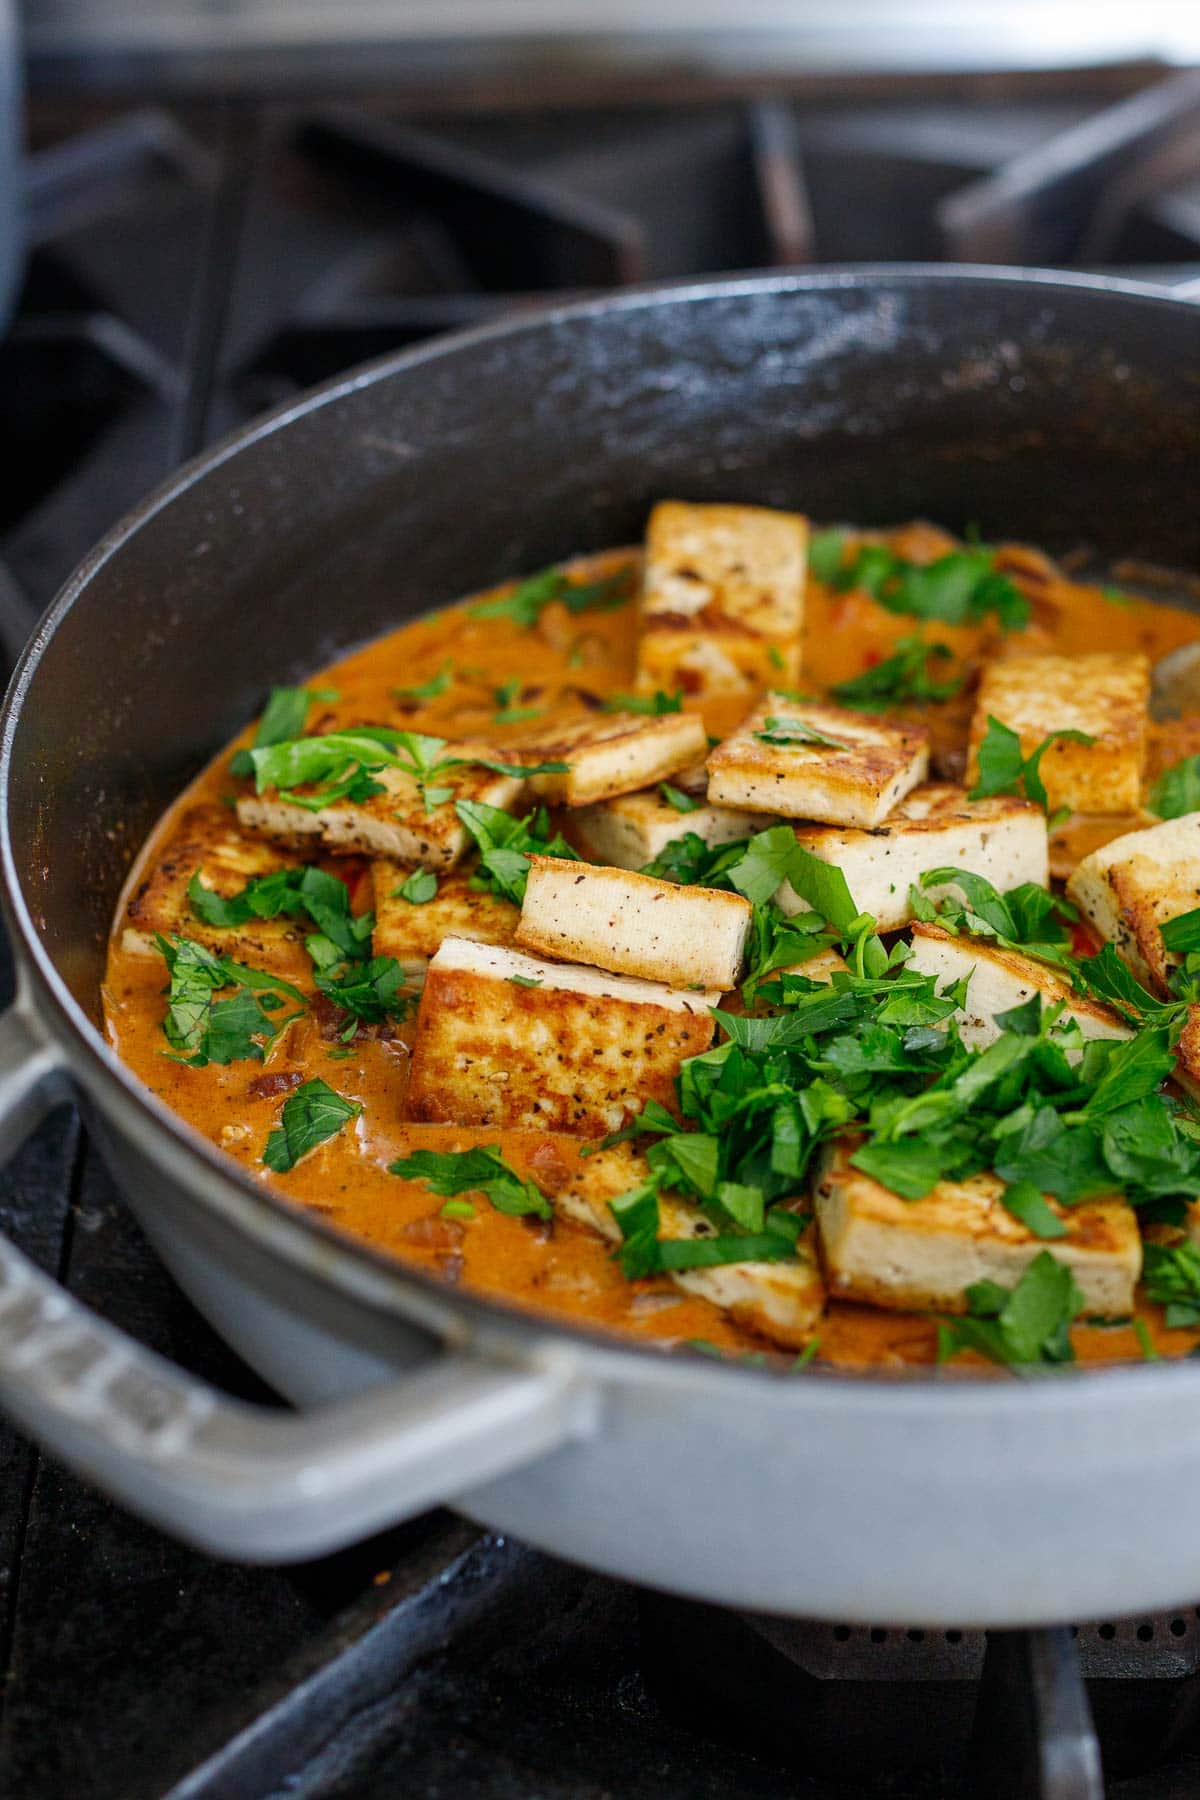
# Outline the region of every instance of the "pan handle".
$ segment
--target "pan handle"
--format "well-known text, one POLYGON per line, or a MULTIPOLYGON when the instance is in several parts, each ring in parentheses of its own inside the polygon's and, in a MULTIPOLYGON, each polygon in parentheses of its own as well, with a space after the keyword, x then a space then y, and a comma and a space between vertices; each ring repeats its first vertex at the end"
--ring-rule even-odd
MULTIPOLYGON (((530 1462, 592 1430, 595 1404, 570 1354, 551 1351, 518 1367, 463 1352, 444 1354, 428 1368, 348 1400, 298 1412, 250 1405, 226 1396, 142 1346, 83 1306, 8 1241, 0 1236, 0 1406, 46 1450, 147 1520, 214 1554, 252 1561, 280 1562, 322 1554, 530 1462)), ((47 1112, 70 1095, 63 1059, 24 1000, 0 1016, 0 1159, 8 1158, 47 1112)))

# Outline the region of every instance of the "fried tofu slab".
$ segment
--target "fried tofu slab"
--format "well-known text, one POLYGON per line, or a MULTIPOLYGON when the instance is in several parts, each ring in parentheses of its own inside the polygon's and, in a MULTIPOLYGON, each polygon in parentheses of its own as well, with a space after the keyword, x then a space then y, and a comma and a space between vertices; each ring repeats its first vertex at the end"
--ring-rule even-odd
POLYGON ((665 501, 654 507, 647 526, 637 674, 640 692, 680 690, 699 701, 743 699, 747 707, 773 681, 794 685, 800 669, 808 538, 807 520, 800 515, 751 506, 665 501))
POLYGON ((1095 741, 1086 743, 1060 739, 1049 745, 1039 765, 1050 813, 1064 807, 1082 814, 1117 814, 1135 810, 1140 803, 1143 769, 1146 760, 1150 682, 1149 662, 1144 655, 1097 652, 1078 655, 1046 654, 1012 657, 986 664, 982 675, 969 740, 968 786, 978 779, 978 754, 991 716, 1019 734, 1022 756, 1029 757, 1054 731, 1080 731, 1095 741))
POLYGON ((495 894, 472 888, 470 869, 455 869, 439 877, 436 894, 429 900, 413 903, 401 891, 414 869, 383 858, 372 863, 375 923, 372 954, 395 958, 409 976, 421 976, 443 941, 451 936, 492 944, 510 943, 519 920, 519 908, 495 894))
POLYGON ((514 949, 449 937, 430 961, 420 1006, 408 1094, 409 1117, 414 1120, 488 1126, 540 1126, 593 1138, 618 1128, 652 1099, 675 1111, 675 1077, 683 1060, 710 1047, 715 1026, 709 1009, 719 1003, 719 992, 692 992, 583 967, 540 960, 514 949))
POLYGON ((914 923, 908 969, 937 978, 940 992, 965 976, 969 978, 966 1003, 954 1014, 963 1042, 971 1048, 984 1048, 1002 1035, 997 1016, 1029 1001, 1037 993, 1046 1006, 1064 1003, 1063 1018, 1078 1024, 1085 1038, 1126 1039, 1133 1035, 1131 1028, 1111 1009, 1087 997, 1075 994, 1070 981, 1043 962, 977 939, 953 934, 936 924, 914 923))
MULTIPOLYGON (((936 868, 955 867, 983 876, 1001 892, 1026 882, 1048 886, 1047 819, 1042 809, 1020 798, 1000 796, 971 801, 964 788, 948 783, 927 783, 913 789, 881 824, 869 830, 802 825, 796 828, 797 841, 812 854, 841 869, 859 910, 872 914, 880 931, 898 930, 913 920, 909 889, 920 884, 921 874, 936 868)), ((786 882, 775 895, 776 903, 789 915, 811 910, 786 882)), ((950 890, 944 886, 925 890, 934 902, 950 890)))
MULTIPOLYGON (((813 1193, 830 1296, 866 1301, 877 1306, 910 1311, 967 1312, 969 1287, 986 1279, 1012 1288, 1046 1244, 1003 1206, 1004 1181, 992 1174, 980 1174, 961 1181, 942 1181, 921 1200, 905 1200, 852 1164, 853 1140, 841 1140, 826 1153, 813 1193)), ((1098 1317, 1122 1316, 1131 1312, 1141 1267, 1141 1242, 1135 1212, 1122 1198, 1105 1198, 1070 1207, 1046 1200, 1068 1231, 1053 1241, 1054 1258, 1070 1268, 1084 1298, 1086 1314, 1098 1317)))
POLYGON ((707 751, 707 735, 698 715, 680 712, 654 716, 618 712, 555 723, 522 739, 519 754, 524 763, 562 761, 568 765, 566 772, 531 775, 529 785, 542 800, 569 807, 579 807, 636 791, 671 777, 702 759, 707 751))
POLYGON ((293 918, 257 919, 227 930, 206 925, 192 912, 187 891, 193 876, 221 898, 232 898, 250 882, 284 867, 295 867, 298 859, 241 830, 229 809, 220 805, 190 807, 179 819, 177 832, 128 902, 121 940, 125 952, 140 956, 157 956, 155 936, 182 935, 243 964, 291 979, 309 977, 312 965, 304 949, 304 937, 312 927, 293 918))
POLYGON ((864 828, 877 827, 929 772, 929 736, 922 727, 877 719, 852 710, 815 702, 798 702, 770 692, 742 727, 716 747, 709 758, 709 799, 720 804, 759 810, 780 817, 864 828))
POLYGON ((1166 996, 1169 974, 1179 958, 1168 953, 1160 932, 1164 923, 1200 905, 1200 812, 1192 812, 1143 830, 1131 832, 1102 846, 1081 861, 1067 883, 1068 894, 1104 938, 1112 944, 1143 984, 1166 996))
POLYGON ((430 808, 414 775, 390 766, 374 773, 383 791, 361 802, 339 801, 313 811, 268 792, 241 796, 237 802, 238 819, 245 830, 300 849, 321 849, 330 853, 358 853, 436 869, 448 868, 460 861, 472 843, 454 808, 457 801, 481 802, 507 811, 514 808, 524 792, 523 779, 495 774, 470 761, 471 755, 484 754, 494 760, 493 752, 476 744, 447 744, 443 756, 466 760, 445 782, 453 787, 452 797, 430 808))
MULTIPOLYGON (((814 1231, 811 1224, 797 1242, 795 1260, 776 1262, 750 1262, 675 1272, 669 1277, 680 1288, 717 1306, 737 1323, 784 1347, 799 1348, 807 1341, 820 1321, 825 1306, 825 1289, 815 1250, 814 1231)), ((588 1157, 554 1201, 556 1212, 616 1245, 622 1236, 608 1203, 641 1183, 649 1173, 645 1160, 623 1143, 588 1157)), ((694 1239, 716 1235, 716 1230, 700 1207, 674 1194, 660 1196, 661 1237, 672 1239, 694 1239)))
POLYGON ((677 986, 730 990, 738 980, 752 918, 752 907, 742 896, 701 887, 683 887, 634 872, 533 855, 515 942, 525 950, 677 986))

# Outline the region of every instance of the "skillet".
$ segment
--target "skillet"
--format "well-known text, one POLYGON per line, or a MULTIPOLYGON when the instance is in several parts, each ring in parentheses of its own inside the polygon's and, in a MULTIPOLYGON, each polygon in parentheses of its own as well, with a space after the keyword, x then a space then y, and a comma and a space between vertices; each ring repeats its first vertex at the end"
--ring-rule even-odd
POLYGON ((315 1555, 438 1501, 549 1550, 645 1584, 761 1610, 874 1623, 1020 1625, 1153 1608, 1200 1594, 1200 1546, 1187 1500, 1200 1480, 1200 1363, 1160 1364, 1003 1381, 988 1377, 777 1375, 630 1347, 439 1284, 348 1240, 250 1180, 144 1092, 108 1051, 96 1026, 106 931, 130 858, 164 806, 279 682, 292 681, 417 612, 572 553, 635 539, 655 498, 747 500, 870 525, 922 515, 1046 547, 1200 570, 1200 310, 1136 285, 1046 274, 894 265, 649 290, 548 312, 375 363, 256 423, 180 472, 101 544, 55 600, 12 678, 0 745, 0 878, 19 968, 18 1001, 0 1021, 0 1151, 7 1155, 48 1108, 75 1095, 143 1227, 185 1290, 246 1359, 300 1409, 278 1413, 230 1401, 121 1336, 0 1242, 0 1404, 50 1451, 162 1526, 219 1554, 266 1561, 315 1555))

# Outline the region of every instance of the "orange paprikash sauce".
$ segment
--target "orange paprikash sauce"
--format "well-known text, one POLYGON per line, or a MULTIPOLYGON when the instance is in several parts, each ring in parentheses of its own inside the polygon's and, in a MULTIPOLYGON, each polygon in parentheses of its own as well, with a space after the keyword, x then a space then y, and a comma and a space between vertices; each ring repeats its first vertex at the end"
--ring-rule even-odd
MULTIPOLYGON (((699 1339, 732 1354, 772 1349, 705 1300, 686 1295, 665 1277, 629 1283, 606 1246, 577 1226, 508 1217, 480 1202, 470 1223, 441 1217, 442 1201, 424 1185, 388 1174, 388 1163, 419 1146, 447 1150, 497 1142, 512 1165, 553 1191, 578 1155, 575 1142, 549 1133, 404 1124, 411 1019, 390 1032, 362 1027, 348 1047, 313 1013, 289 1026, 266 1059, 190 1068, 164 1056, 165 969, 160 958, 129 954, 120 941, 126 906, 153 870, 167 860, 185 808, 225 800, 241 785, 229 776, 230 753, 253 738, 249 730, 220 753, 163 817, 137 859, 117 913, 102 997, 108 1036, 117 1053, 159 1098, 260 1180, 344 1230, 444 1278, 572 1320, 671 1347, 699 1339), (277 1073, 322 1078, 363 1109, 356 1121, 284 1175, 271 1175, 260 1157, 281 1109, 277 1073)), ((528 630, 507 619, 472 619, 465 602, 405 625, 313 676, 312 686, 336 689, 340 698, 322 706, 322 730, 367 721, 449 737, 482 738, 503 749, 521 739, 523 724, 495 726, 495 689, 518 676, 517 704, 539 709, 538 726, 633 687, 636 607, 571 615, 555 601, 528 630), (449 664, 455 678, 428 702, 397 701, 394 691, 426 684, 449 664)), ((1196 622, 1184 612, 1140 598, 1115 602, 1101 589, 1068 581, 1035 551, 1006 547, 997 560, 1032 600, 1032 617, 1019 642, 1031 650, 1144 652, 1153 660, 1197 637, 1196 622)), ((835 593, 810 576, 806 603, 804 684, 817 692, 882 660, 915 625, 860 592, 835 593)), ((919 1316, 833 1300, 818 1335, 821 1361, 857 1368, 927 1362, 935 1356, 935 1324, 919 1316)), ((970 680, 959 696, 912 712, 930 727, 938 774, 961 778, 972 699, 970 680)), ((1132 1325, 1076 1326, 1073 1343, 1081 1360, 1124 1361, 1142 1354, 1132 1325)), ((998 626, 931 627, 969 669, 1000 646, 998 626)), ((956 546, 943 532, 920 523, 885 534, 890 548, 913 561, 927 561, 956 546)), ((1200 745, 1194 721, 1153 729, 1150 774, 1200 745)), ((1165 1328, 1160 1308, 1143 1301, 1141 1315, 1163 1354, 1185 1354, 1197 1344, 1194 1332, 1165 1328)), ((349 881, 355 911, 370 907, 366 861, 345 857, 327 865, 349 881)), ((578 561, 570 572, 593 579, 637 560, 633 551, 617 551, 578 561)), ((1057 859, 1077 860, 1096 833, 1083 821, 1058 834, 1057 859)), ((740 722, 709 707, 705 722, 718 735, 740 722)))

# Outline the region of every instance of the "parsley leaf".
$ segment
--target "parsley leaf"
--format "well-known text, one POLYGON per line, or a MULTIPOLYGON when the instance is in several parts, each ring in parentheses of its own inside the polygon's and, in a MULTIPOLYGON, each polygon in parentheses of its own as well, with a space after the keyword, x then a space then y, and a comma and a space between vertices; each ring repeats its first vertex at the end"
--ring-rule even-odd
POLYGON ((1165 1324, 1169 1327, 1191 1328, 1200 1326, 1200 1250, 1189 1241, 1170 1247, 1147 1243, 1144 1247, 1143 1281, 1148 1298, 1166 1308, 1165 1324))
POLYGON ((270 1132, 262 1159, 265 1165, 277 1173, 289 1172, 307 1154, 339 1133, 348 1121, 358 1116, 362 1110, 361 1104, 345 1099, 318 1077, 308 1080, 284 1101, 280 1126, 270 1132))
POLYGON ((283 914, 308 917, 345 959, 360 960, 369 955, 374 916, 369 913, 355 917, 351 915, 349 890, 343 880, 313 866, 275 871, 252 880, 236 895, 224 898, 202 884, 198 870, 192 877, 187 890, 191 909, 205 924, 218 929, 237 928, 252 919, 271 919, 283 914))
POLYGON ((630 694, 615 694, 603 703, 603 710, 607 712, 627 712, 640 715, 660 716, 682 712, 682 690, 667 693, 659 690, 650 695, 630 694))
POLYGON ((1004 1206, 1037 1237, 1043 1239, 1060 1238, 1068 1234, 1068 1228, 1050 1206, 1040 1189, 1032 1182, 1022 1181, 1008 1185, 1001 1197, 1004 1206))
POLYGON ((560 600, 572 616, 589 611, 607 611, 623 605, 631 598, 633 590, 633 571, 628 567, 593 583, 575 583, 560 569, 551 567, 521 581, 510 592, 495 599, 476 603, 469 608, 468 616, 475 619, 510 618, 521 628, 530 629, 537 625, 545 608, 553 602, 560 600))
POLYGON ((660 797, 677 812, 683 814, 699 810, 703 803, 667 781, 659 784, 660 797))
POLYGON ((318 971, 314 977, 317 988, 338 1006, 355 1018, 370 1023, 380 1023, 386 1018, 403 1018, 413 1009, 414 995, 406 990, 407 974, 402 965, 393 957, 379 956, 366 962, 340 966, 335 974, 318 971))
POLYGON ((863 711, 883 711, 893 706, 944 700, 956 694, 963 685, 966 675, 960 674, 943 681, 936 680, 931 673, 932 662, 952 660, 952 651, 943 643, 927 644, 922 636, 916 634, 898 639, 894 654, 857 676, 835 685, 831 691, 840 703, 863 711))
POLYGON ((408 1179, 424 1181, 434 1194, 452 1196, 468 1191, 482 1193, 497 1211, 512 1216, 531 1214, 547 1220, 553 1216, 551 1204, 534 1183, 521 1177, 504 1160, 497 1145, 456 1152, 416 1151, 389 1164, 389 1173, 408 1179))
MULTIPOLYGON (((446 661, 435 675, 423 683, 403 688, 392 688, 391 693, 398 701, 423 703, 436 698, 443 694, 451 685, 454 679, 454 664, 446 661)), ((288 736, 300 736, 300 730, 284 734, 288 736)))
POLYGON ((1160 928, 1164 946, 1169 952, 1183 954, 1200 949, 1200 907, 1184 913, 1164 922, 1160 928))
MULTIPOLYGON (((261 748, 302 735, 311 704, 315 701, 333 700, 338 697, 336 691, 328 689, 312 690, 296 687, 279 686, 272 688, 255 734, 254 747, 261 748)), ((230 763, 230 773, 244 778, 254 772, 250 752, 244 749, 236 752, 230 763)))
POLYGON ((394 892, 392 897, 401 898, 414 905, 426 904, 434 898, 438 891, 438 877, 431 869, 415 868, 394 892))
POLYGON ((195 1068, 263 1057, 264 1049, 283 1028, 307 1009, 305 995, 286 981, 219 956, 194 941, 179 936, 168 939, 156 934, 155 942, 169 969, 168 1008, 162 1027, 175 1059, 195 1068), (286 998, 296 1003, 296 1010, 280 1017, 286 998), (220 1000, 216 996, 231 987, 235 991, 220 1000))
POLYGON ((1096 741, 1093 736, 1075 729, 1052 731, 1028 756, 1023 758, 1019 734, 989 714, 986 732, 977 752, 978 780, 967 796, 973 800, 999 794, 1023 794, 1045 810, 1049 799, 1040 772, 1041 759, 1054 742, 1063 741, 1089 745, 1096 741))
POLYGON ((916 564, 899 557, 882 544, 862 543, 847 563, 843 541, 836 544, 836 563, 833 543, 817 544, 826 534, 818 534, 809 552, 815 573, 838 591, 860 588, 891 612, 957 625, 977 623, 993 612, 1004 631, 1020 630, 1029 622, 1030 604, 1011 579, 996 569, 994 552, 981 545, 953 551, 927 564, 916 564))
POLYGON ((610 1208, 624 1238, 617 1257, 624 1275, 633 1280, 656 1274, 754 1261, 775 1261, 791 1259, 795 1254, 794 1243, 784 1233, 772 1230, 730 1235, 717 1234, 684 1238, 659 1238, 660 1212, 657 1180, 652 1180, 610 1202, 610 1208))
POLYGON ((1163 771, 1151 787, 1148 804, 1151 810, 1163 819, 1172 819, 1200 809, 1200 753, 1185 758, 1163 771))
POLYGON ((998 1363, 1016 1366, 1065 1363, 1074 1360, 1069 1327, 1082 1309, 1083 1300, 1069 1268, 1059 1262, 1046 1250, 1035 1257, 1012 1290, 987 1280, 967 1289, 969 1316, 939 1326, 939 1360, 945 1360, 963 1349, 972 1348, 998 1363))
POLYGON ((813 726, 800 719, 768 716, 763 730, 752 733, 757 740, 771 746, 792 747, 799 746, 828 748, 843 750, 850 748, 844 741, 828 736, 813 726))
POLYGON ((531 855, 536 854, 580 861, 577 853, 558 833, 550 834, 549 815, 543 806, 520 819, 484 802, 462 801, 456 803, 456 813, 479 850, 479 867, 470 884, 477 889, 491 892, 519 906, 523 903, 531 855))

